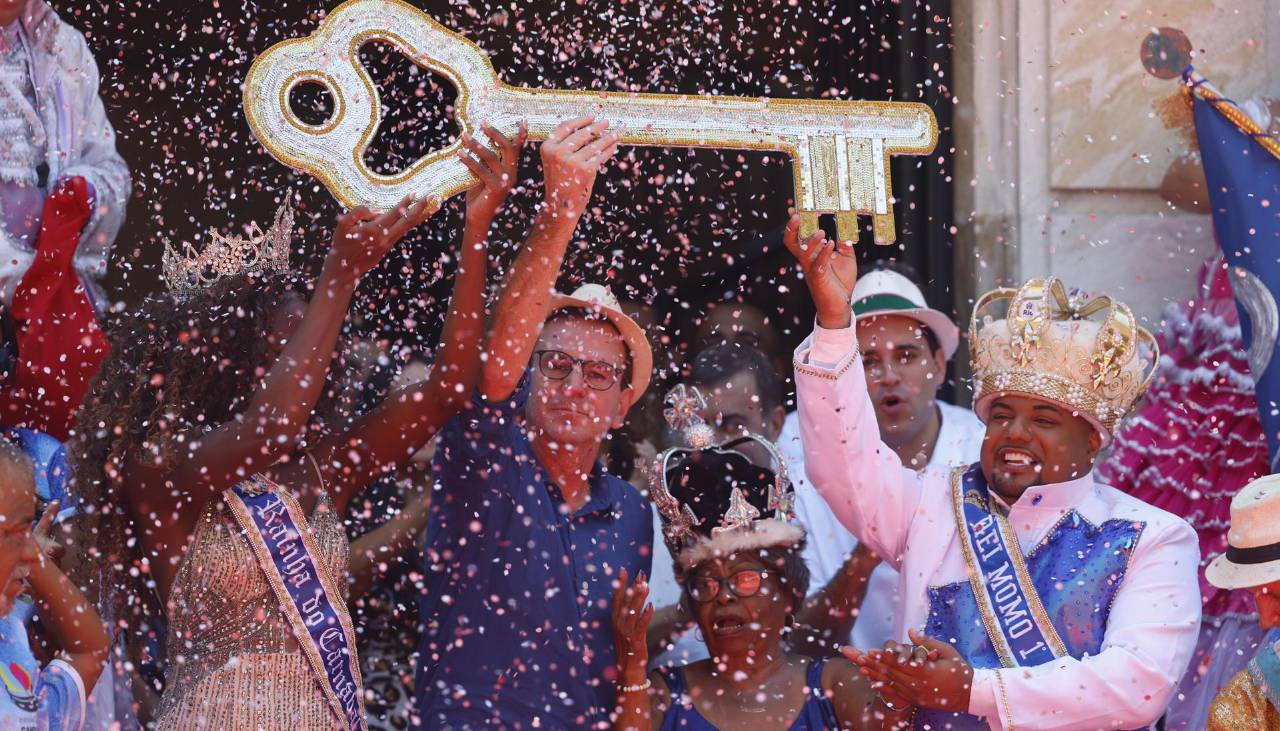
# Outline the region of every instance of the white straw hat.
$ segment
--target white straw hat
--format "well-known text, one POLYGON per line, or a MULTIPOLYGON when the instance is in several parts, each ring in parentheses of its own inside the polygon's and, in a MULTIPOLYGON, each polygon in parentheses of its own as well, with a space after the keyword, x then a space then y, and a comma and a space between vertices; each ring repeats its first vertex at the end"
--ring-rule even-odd
POLYGON ((1273 474, 1261 477, 1249 483, 1234 496, 1230 505, 1231 523, 1228 535, 1228 548, 1226 553, 1215 558, 1206 569, 1205 575, 1210 584, 1226 590, 1260 586, 1280 580, 1280 475, 1273 474))
POLYGON ((856 281, 851 297, 851 304, 855 317, 861 320, 877 316, 894 315, 903 316, 916 320, 929 328, 937 338, 946 358, 950 360, 959 344, 959 328, 948 316, 940 311, 929 308, 921 291, 909 278, 891 270, 877 270, 866 273, 856 281))
POLYGON ((567 308, 581 308, 604 316, 618 329, 630 354, 631 387, 637 400, 644 393, 650 381, 653 361, 652 351, 642 328, 621 310, 620 303, 607 286, 589 283, 580 286, 571 294, 553 293, 551 301, 551 311, 567 308))

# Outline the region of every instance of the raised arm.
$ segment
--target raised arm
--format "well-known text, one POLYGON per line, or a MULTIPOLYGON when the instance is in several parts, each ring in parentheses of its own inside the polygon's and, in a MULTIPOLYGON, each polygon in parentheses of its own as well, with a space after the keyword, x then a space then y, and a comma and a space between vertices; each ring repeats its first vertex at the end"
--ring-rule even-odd
POLYGON ((356 284, 404 234, 438 210, 438 202, 432 199, 410 204, 409 200, 380 216, 360 208, 340 218, 332 245, 304 315, 285 347, 262 380, 245 411, 237 417, 186 443, 188 451, 166 472, 135 456, 129 463, 131 496, 134 510, 144 516, 152 511, 161 516, 154 529, 142 533, 154 550, 171 551, 184 544, 208 495, 217 493, 270 466, 294 448, 294 442, 308 420, 325 381, 339 331, 356 284))
POLYGON ((815 331, 795 352, 795 372, 800 429, 807 477, 829 505, 834 515, 851 533, 892 566, 899 570, 910 522, 920 502, 921 481, 916 472, 904 468, 895 452, 882 442, 858 353, 850 299, 858 268, 849 242, 829 243, 821 231, 803 242, 798 242, 798 217, 792 216, 783 240, 798 260, 818 313, 815 331))
MULTIPOLYGON (((514 141, 506 139, 490 126, 485 128, 498 153, 491 152, 469 137, 462 138, 468 153, 459 156, 482 181, 467 192, 465 222, 454 288, 438 345, 436 360, 427 381, 398 390, 344 433, 331 435, 322 440, 313 453, 323 470, 336 509, 342 514, 352 495, 380 476, 392 472, 419 450, 467 403, 475 387, 480 365, 479 348, 485 325, 484 296, 487 268, 487 241, 492 222, 514 186, 517 176, 520 151, 526 141, 527 133, 523 126, 514 141)), ((297 477, 308 479, 309 466, 296 464, 287 469, 297 477)))
POLYGON ((608 123, 583 117, 560 124, 542 145, 540 152, 544 174, 546 203, 537 216, 527 241, 512 265, 491 325, 479 388, 482 397, 491 404, 509 399, 518 386, 549 311, 551 295, 568 245, 590 198, 597 172, 616 150, 618 137, 608 131, 608 123))
MULTIPOLYGON (((110 641, 101 618, 77 587, 63 573, 38 546, 31 552, 36 558, 30 565, 28 580, 40 619, 48 631, 51 639, 80 677, 87 695, 93 688, 107 658, 110 641)), ((56 502, 45 511, 40 522, 46 530, 57 508, 56 502)), ((26 538, 34 545, 37 541, 33 534, 26 538)))
POLYGON ((663 687, 658 673, 648 674, 647 628, 654 612, 653 605, 647 603, 649 588, 643 572, 632 585, 628 585, 628 572, 624 568, 619 570, 613 597, 612 618, 617 664, 617 688, 614 730, 619 731, 647 731, 658 727, 662 718, 661 707, 669 701, 669 692, 663 687))

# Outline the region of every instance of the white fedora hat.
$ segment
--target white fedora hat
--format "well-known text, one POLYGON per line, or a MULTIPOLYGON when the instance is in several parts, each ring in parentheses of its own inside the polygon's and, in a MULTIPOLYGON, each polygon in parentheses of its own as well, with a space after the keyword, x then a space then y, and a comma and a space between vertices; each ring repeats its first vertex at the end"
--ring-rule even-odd
POLYGON ((935 334, 947 360, 951 358, 959 345, 959 328, 949 317, 940 311, 929 308, 921 291, 909 278, 891 270, 874 270, 857 279, 851 297, 851 305, 856 318, 865 319, 877 316, 896 315, 914 319, 928 327, 935 334))
POLYGON ((1280 473, 1261 477, 1249 483, 1234 496, 1230 506, 1231 520, 1226 553, 1216 557, 1206 569, 1205 575, 1210 584, 1226 590, 1260 586, 1280 580, 1280 473))
POLYGON ((651 348, 642 328, 621 310, 620 303, 608 287, 598 284, 589 283, 580 286, 570 295, 554 292, 551 299, 551 311, 567 308, 581 308, 606 317, 619 331, 630 354, 631 387, 637 400, 646 390, 651 377, 653 358, 651 348))

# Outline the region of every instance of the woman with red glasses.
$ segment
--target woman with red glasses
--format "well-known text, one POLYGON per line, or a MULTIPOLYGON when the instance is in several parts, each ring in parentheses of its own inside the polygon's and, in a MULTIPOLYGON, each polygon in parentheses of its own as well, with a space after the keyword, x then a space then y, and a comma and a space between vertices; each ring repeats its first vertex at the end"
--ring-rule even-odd
POLYGON ((808 588, 808 572, 801 555, 805 531, 790 522, 794 494, 784 469, 779 473, 755 464, 735 448, 750 442, 763 444, 777 466, 783 464, 772 444, 754 434, 713 446, 711 429, 698 418, 700 394, 678 387, 667 399, 669 421, 682 430, 692 448, 673 448, 659 455, 650 474, 650 495, 662 517, 664 537, 675 559, 676 575, 683 588, 682 599, 712 657, 684 667, 662 668, 648 674, 646 632, 653 608, 645 603, 649 589, 643 575, 628 587, 624 570, 614 597, 614 624, 618 663, 618 716, 614 729, 705 731, 731 728, 790 729, 794 731, 833 729, 898 729, 910 724, 911 710, 894 697, 883 702, 854 664, 843 658, 813 659, 792 649, 788 639, 808 588))

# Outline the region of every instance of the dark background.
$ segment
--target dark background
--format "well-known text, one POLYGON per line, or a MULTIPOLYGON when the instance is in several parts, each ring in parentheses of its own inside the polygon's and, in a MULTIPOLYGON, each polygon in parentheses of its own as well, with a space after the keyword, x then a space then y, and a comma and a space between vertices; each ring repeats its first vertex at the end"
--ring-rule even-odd
MULTIPOLYGON (((919 272, 932 305, 952 310, 952 184, 949 2, 749 2, 539 0, 510 2, 418 0, 413 3, 485 49, 502 79, 518 86, 756 96, 924 101, 939 118, 940 140, 932 157, 896 157, 892 166, 899 244, 880 248, 864 236, 860 257, 900 259, 919 272)), ((241 231, 251 220, 267 224, 284 194, 295 193, 307 232, 297 243, 294 265, 315 272, 340 208, 321 185, 273 160, 254 139, 242 114, 240 85, 254 57, 279 40, 310 33, 335 2, 215 0, 114 3, 52 0, 61 15, 86 34, 102 72, 102 95, 133 173, 134 193, 106 283, 111 298, 131 306, 160 288, 159 263, 164 243, 202 245, 208 229, 241 231)), ((620 297, 650 305, 656 321, 650 336, 682 344, 708 301, 737 298, 763 308, 781 332, 786 353, 810 330, 813 312, 780 237, 793 189, 788 161, 776 154, 625 147, 595 186, 599 215, 585 217, 560 279, 563 290, 584 281, 608 282, 620 297)), ((461 223, 460 195, 365 279, 354 309, 357 332, 385 336, 399 357, 432 349, 451 282, 450 258, 461 223)), ((455 129, 450 115, 453 90, 390 48, 370 45, 362 53, 389 110, 368 160, 382 170, 395 169, 448 142, 455 129)), ((528 218, 542 191, 535 145, 522 158, 522 184, 505 213, 490 251, 500 272, 523 239, 528 218)))

